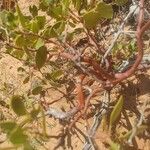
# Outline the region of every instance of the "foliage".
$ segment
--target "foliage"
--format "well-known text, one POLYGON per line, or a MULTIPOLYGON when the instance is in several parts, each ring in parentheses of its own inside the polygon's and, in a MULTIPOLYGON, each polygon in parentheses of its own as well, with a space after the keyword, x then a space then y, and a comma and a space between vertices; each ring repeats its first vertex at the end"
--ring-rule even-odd
MULTIPOLYGON (((102 85, 97 87, 109 92, 118 83, 119 83, 133 74, 136 68, 134 68, 124 73, 118 71, 120 65, 124 59, 128 59, 134 56, 137 51, 139 45, 135 41, 130 39, 124 42, 116 42, 112 53, 105 58, 105 48, 103 48, 102 39, 97 38, 97 32, 103 32, 103 23, 107 25, 111 24, 116 14, 114 6, 121 8, 129 1, 125 0, 113 0, 110 4, 104 1, 94 0, 43 0, 39 0, 39 4, 30 6, 28 15, 25 15, 21 10, 17 3, 14 12, 3 10, 5 11, 0 12, 0 38, 4 44, 4 49, 3 53, 7 54, 22 62, 24 67, 18 67, 18 72, 22 73, 24 77, 23 84, 29 84, 34 78, 34 84, 32 84, 26 93, 13 95, 10 99, 10 103, 9 105, 17 117, 17 119, 7 121, 2 120, 0 124, 2 131, 6 133, 8 140, 16 147, 23 147, 24 150, 31 150, 35 148, 32 139, 37 138, 36 134, 31 134, 31 127, 36 122, 40 122, 42 118, 42 133, 38 132, 38 138, 44 140, 48 138, 46 127, 46 120, 45 115, 50 105, 58 101, 58 99, 50 102, 51 103, 46 103, 44 98, 49 89, 53 89, 61 93, 68 103, 75 105, 74 99, 78 99, 79 109, 84 108, 83 114, 84 112, 86 114, 89 104, 82 106, 80 105, 95 97, 94 93, 98 92, 90 86, 90 83, 98 83, 102 85), (86 88, 87 84, 94 91, 91 95, 90 90, 86 88), (28 103, 31 99, 33 100, 37 98, 38 100, 33 103, 28 103), (88 82, 85 81, 86 78, 88 82)), ((109 131, 111 131, 123 108, 123 96, 120 96, 109 117, 109 131)), ((122 139, 128 140, 128 135, 131 135, 131 130, 130 132, 122 136, 119 139, 106 143, 110 145, 110 149, 120 149, 122 143, 122 139)), ((69 117, 66 127, 71 122, 69 117)), ((134 66, 139 66, 135 64, 134 66)))

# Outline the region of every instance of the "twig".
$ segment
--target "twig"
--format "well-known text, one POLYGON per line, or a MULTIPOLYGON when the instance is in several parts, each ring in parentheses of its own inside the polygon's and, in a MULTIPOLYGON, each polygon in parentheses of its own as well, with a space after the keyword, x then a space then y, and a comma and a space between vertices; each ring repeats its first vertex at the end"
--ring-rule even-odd
POLYGON ((150 20, 143 26, 141 25, 143 25, 144 9, 144 0, 140 0, 139 5, 140 3, 139 19, 138 18, 137 33, 136 32, 137 45, 138 53, 134 63, 130 69, 123 73, 116 73, 115 76, 116 80, 113 81, 113 85, 115 85, 120 82, 132 75, 136 70, 141 62, 143 57, 143 42, 142 37, 144 33, 150 26, 150 20))
POLYGON ((123 29, 125 24, 127 21, 136 10, 138 7, 137 5, 135 8, 130 11, 129 12, 123 21, 118 30, 118 31, 113 39, 113 42, 112 40, 111 44, 108 49, 105 53, 102 59, 102 62, 101 62, 103 65, 104 61, 108 55, 112 50, 117 40, 122 32, 123 29))
POLYGON ((104 97, 101 108, 95 115, 94 117, 94 121, 93 124, 89 130, 87 135, 88 139, 85 144, 84 147, 84 149, 88 150, 86 149, 88 148, 89 150, 92 146, 93 147, 92 137, 94 136, 101 122, 102 118, 103 115, 107 113, 108 105, 109 107, 110 96, 110 92, 108 91, 104 91, 104 97))
MULTIPOLYGON (((17 50, 24 51, 24 49, 20 47, 16 47, 16 46, 9 43, 4 43, 4 45, 9 46, 7 47, 13 48, 17 50)), ((26 49, 31 52, 36 52, 36 50, 35 49, 31 49, 26 47, 25 49, 26 49)))

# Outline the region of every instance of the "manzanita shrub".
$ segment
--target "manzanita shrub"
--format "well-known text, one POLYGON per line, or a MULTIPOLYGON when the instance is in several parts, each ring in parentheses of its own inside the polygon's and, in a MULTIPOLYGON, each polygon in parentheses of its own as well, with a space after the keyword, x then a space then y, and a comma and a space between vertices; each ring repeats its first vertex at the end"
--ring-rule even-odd
MULTIPOLYGON (((78 119, 86 114, 86 112, 90 106, 89 100, 98 95, 103 90, 110 92, 113 87, 119 84, 133 74, 142 60, 143 52, 143 47, 142 36, 150 25, 150 21, 143 24, 143 17, 144 13, 143 8, 144 0, 140 0, 139 20, 137 18, 137 34, 135 40, 131 39, 126 44, 120 40, 120 43, 115 42, 114 48, 112 48, 112 53, 107 52, 107 47, 104 42, 107 37, 100 34, 105 34, 103 27, 110 26, 117 15, 116 9, 120 9, 129 1, 125 0, 112 0, 111 3, 107 1, 91 0, 39 0, 38 5, 33 5, 29 7, 30 14, 26 15, 22 12, 18 4, 17 3, 14 11, 8 11, 4 10, 0 12, 0 40, 4 47, 1 51, 1 53, 5 53, 19 60, 23 63, 23 67, 19 67, 18 71, 24 72, 25 76, 23 84, 28 84, 33 77, 37 77, 39 82, 29 89, 28 92, 23 95, 13 95, 9 105, 16 115, 16 120, 1 121, 0 126, 2 131, 6 133, 8 140, 15 146, 11 148, 17 148, 21 147, 25 150, 34 149, 32 140, 36 135, 32 135, 29 128, 31 124, 42 119, 43 132, 39 134, 40 140, 48 138, 46 131, 45 116, 48 111, 51 104, 55 103, 59 100, 42 101, 50 88, 60 92, 70 105, 75 105, 69 112, 65 114, 64 119, 67 119, 67 127, 69 124, 69 129, 71 130, 78 119), (135 56, 135 60, 130 67, 124 71, 120 71, 120 64, 126 59, 128 59, 134 55, 135 56), (35 101, 28 111, 26 101, 27 100, 38 96, 39 101, 35 101)), ((119 117, 121 113, 123 105, 123 96, 120 97, 110 115, 109 126, 109 131, 110 135, 113 125, 119 117)), ((116 141, 121 143, 129 138, 131 134, 131 131, 128 132, 116 141)), ((112 149, 119 149, 120 145, 109 141, 108 143, 112 149)), ((55 118, 63 119, 57 112, 52 114, 55 118)), ((146 127, 140 126, 142 132, 146 127)))

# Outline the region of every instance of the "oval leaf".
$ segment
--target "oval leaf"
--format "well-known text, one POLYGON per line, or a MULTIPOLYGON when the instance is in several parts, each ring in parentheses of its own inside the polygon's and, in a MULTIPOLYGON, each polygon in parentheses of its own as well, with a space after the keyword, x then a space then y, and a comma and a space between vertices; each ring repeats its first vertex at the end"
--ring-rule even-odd
POLYGON ((44 16, 36 16, 36 19, 39 29, 45 28, 44 27, 46 23, 46 17, 44 16))
POLYGON ((90 11, 86 13, 86 15, 85 13, 83 17, 85 25, 87 28, 92 28, 96 26, 98 22, 100 17, 99 18, 99 14, 95 11, 90 11))
POLYGON ((99 5, 96 6, 96 10, 98 13, 100 17, 109 19, 113 17, 113 12, 112 5, 104 3, 105 2, 101 2, 97 4, 99 5))
POLYGON ((43 46, 44 46, 44 41, 40 38, 39 38, 36 43, 35 46, 36 49, 38 49, 43 46))
POLYGON ((37 69, 41 69, 44 65, 46 61, 47 57, 47 48, 45 46, 41 46, 43 47, 40 47, 37 51, 35 59, 36 63, 36 66, 39 68, 37 69))
POLYGON ((33 6, 29 6, 29 10, 33 17, 37 16, 38 14, 38 9, 34 4, 33 6))
POLYGON ((11 106, 14 112, 19 116, 27 115, 26 114, 27 112, 23 102, 23 98, 21 97, 22 96, 16 95, 12 97, 11 102, 11 106))
POLYGON ((42 89, 42 87, 41 86, 37 86, 39 87, 35 87, 32 91, 32 94, 35 95, 37 95, 41 93, 42 89))
POLYGON ((17 128, 12 132, 10 137, 9 138, 10 141, 14 144, 22 144, 26 143, 27 139, 27 137, 23 132, 23 130, 19 127, 17 128))

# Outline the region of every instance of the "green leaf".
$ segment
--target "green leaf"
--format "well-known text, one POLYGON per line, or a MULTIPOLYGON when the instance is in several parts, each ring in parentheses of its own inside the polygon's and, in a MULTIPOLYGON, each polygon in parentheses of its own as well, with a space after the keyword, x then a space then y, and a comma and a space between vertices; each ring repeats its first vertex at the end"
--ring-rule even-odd
MULTIPOLYGON (((33 35, 29 35, 25 37, 26 45, 24 46, 29 46, 30 47, 34 46, 34 45, 38 39, 38 37, 33 35)), ((30 30, 31 28, 31 23, 30 25, 30 30)))
POLYGON ((57 37, 58 35, 54 28, 53 27, 49 29, 49 34, 47 35, 51 38, 57 37))
POLYGON ((123 96, 121 95, 117 103, 114 107, 112 113, 111 111, 110 120, 110 125, 109 123, 110 127, 109 129, 111 130, 111 128, 114 123, 119 116, 121 112, 123 105, 123 96))
POLYGON ((63 6, 59 5, 55 7, 50 7, 48 11, 47 10, 47 14, 51 16, 53 18, 60 19, 62 16, 62 7, 63 6))
POLYGON ((66 22, 62 21, 61 20, 59 28, 57 30, 57 34, 59 34, 59 35, 64 31, 65 27, 65 23, 66 22))
POLYGON ((40 38, 39 38, 36 43, 35 46, 36 49, 38 49, 43 46, 44 46, 44 41, 40 38))
POLYGON ((4 11, 0 12, 0 25, 4 24, 5 25, 7 23, 8 17, 7 18, 8 13, 5 9, 4 11))
POLYGON ((14 112, 19 116, 27 115, 26 114, 27 112, 25 106, 24 107, 23 97, 19 96, 20 95, 16 95, 12 97, 11 102, 11 106, 14 112))
POLYGON ((37 69, 41 69, 44 65, 46 61, 47 57, 47 48, 45 46, 41 46, 43 47, 40 47, 37 51, 35 59, 36 63, 36 66, 39 68, 37 69))
POLYGON ((16 9, 18 17, 18 19, 20 23, 22 26, 23 27, 27 26, 25 25, 26 21, 25 17, 22 13, 18 5, 17 4, 16 9))
POLYGON ((12 22, 15 18, 14 14, 12 12, 8 12, 7 16, 8 22, 12 22))
POLYGON ((17 71, 20 72, 25 72, 25 69, 22 67, 18 67, 17 71))
POLYGON ((59 80, 63 74, 63 71, 61 70, 57 70, 53 71, 50 75, 53 80, 59 80))
POLYGON ((62 6, 63 15, 66 15, 69 9, 70 0, 62 0, 62 4, 63 8, 62 6))
POLYGON ((38 9, 34 4, 33 6, 29 6, 29 10, 33 17, 37 16, 38 14, 38 9))
POLYGON ((39 87, 35 87, 32 91, 32 94, 35 95, 36 95, 40 94, 42 90, 42 86, 37 86, 39 87))
POLYGON ((9 28, 10 26, 12 30, 14 26, 15 28, 17 26, 16 22, 17 20, 14 14, 15 13, 9 12, 8 11, 7 18, 7 22, 9 26, 9 28))
POLYGON ((14 122, 12 121, 4 121, 6 122, 1 122, 0 125, 1 129, 8 134, 18 125, 14 122))
POLYGON ((97 4, 99 5, 96 6, 96 10, 98 13, 100 18, 101 17, 109 19, 113 17, 113 12, 112 5, 104 3, 105 2, 101 2, 97 4))
POLYGON ((12 55, 19 59, 21 59, 24 55, 25 52, 22 50, 16 50, 14 49, 12 53, 12 55))
POLYGON ((59 21, 57 22, 52 26, 47 28, 44 32, 44 36, 48 37, 47 36, 50 38, 59 37, 57 36, 62 35, 60 34, 64 31, 65 27, 65 22, 63 21, 59 21))
POLYGON ((19 47, 25 46, 26 42, 24 39, 25 38, 21 35, 17 35, 15 39, 15 45, 19 47))
POLYGON ((125 4, 129 1, 127 0, 113 0, 113 2, 114 2, 118 5, 120 6, 125 4))
POLYGON ((28 142, 24 143, 24 150, 35 150, 29 142, 27 141, 28 142))
POLYGON ((131 41, 128 46, 128 49, 132 50, 131 51, 131 52, 135 52, 136 50, 136 41, 135 40, 131 40, 131 41))
POLYGON ((36 16, 36 18, 35 18, 37 22, 39 29, 43 29, 45 25, 46 21, 46 17, 44 16, 36 16))
POLYGON ((65 25, 66 25, 64 21, 60 21, 56 22, 53 26, 49 27, 45 30, 43 34, 44 34, 45 37, 49 36, 47 37, 52 38, 60 36, 61 34, 65 29, 65 25))
POLYGON ((111 141, 110 144, 110 150, 120 150, 120 145, 117 143, 115 143, 111 141))
POLYGON ((20 128, 22 127, 18 127, 14 130, 13 130, 9 138, 10 141, 14 144, 22 144, 26 143, 27 139, 27 135, 24 134, 22 129, 20 128))
POLYGON ((36 20, 33 20, 31 24, 31 29, 33 33, 38 33, 39 31, 39 26, 36 20))
POLYGON ((108 18, 106 19, 111 18, 112 18, 113 14, 113 11, 112 6, 103 2, 101 2, 97 4, 95 8, 91 10, 86 12, 83 16, 84 22, 87 28, 94 28, 97 24, 102 18, 108 18))
POLYGON ((84 15, 83 17, 85 25, 87 28, 94 28, 96 26, 100 19, 99 13, 93 10, 91 11, 90 11, 85 14, 84 15))

